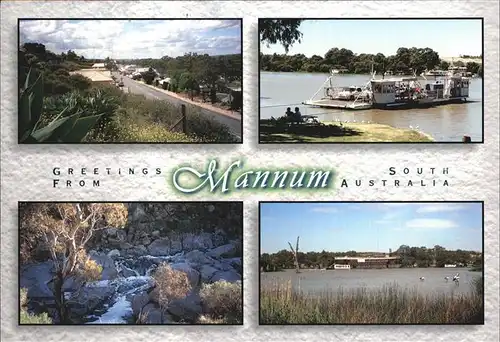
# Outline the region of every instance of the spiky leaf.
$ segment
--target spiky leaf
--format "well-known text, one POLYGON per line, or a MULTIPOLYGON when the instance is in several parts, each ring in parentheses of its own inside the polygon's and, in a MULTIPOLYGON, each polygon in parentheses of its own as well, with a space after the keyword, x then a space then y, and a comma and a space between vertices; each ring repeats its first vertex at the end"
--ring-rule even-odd
POLYGON ((102 116, 104 114, 100 114, 100 115, 84 117, 78 119, 72 129, 68 134, 63 137, 63 142, 81 142, 89 132, 102 116))
POLYGON ((54 130, 56 129, 67 121, 70 117, 64 117, 60 119, 59 119, 55 122, 36 131, 31 134, 32 138, 39 142, 43 142, 47 140, 52 137, 54 130))
POLYGON ((54 129, 53 130, 49 138, 48 137, 48 141, 53 142, 64 142, 66 136, 68 136, 73 129, 77 121, 80 117, 82 113, 83 112, 79 112, 70 116, 66 117, 68 119, 63 122, 63 123, 59 125, 54 129))

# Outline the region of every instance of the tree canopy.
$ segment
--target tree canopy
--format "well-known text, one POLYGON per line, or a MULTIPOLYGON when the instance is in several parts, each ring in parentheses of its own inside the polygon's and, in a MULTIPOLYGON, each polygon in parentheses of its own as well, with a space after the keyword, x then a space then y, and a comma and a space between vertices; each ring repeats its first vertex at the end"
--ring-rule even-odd
POLYGON ((290 46, 297 42, 301 43, 302 33, 298 30, 303 20, 295 19, 283 19, 279 20, 269 19, 261 19, 259 22, 259 31, 260 41, 268 45, 272 44, 281 43, 284 48, 286 53, 288 53, 290 46))

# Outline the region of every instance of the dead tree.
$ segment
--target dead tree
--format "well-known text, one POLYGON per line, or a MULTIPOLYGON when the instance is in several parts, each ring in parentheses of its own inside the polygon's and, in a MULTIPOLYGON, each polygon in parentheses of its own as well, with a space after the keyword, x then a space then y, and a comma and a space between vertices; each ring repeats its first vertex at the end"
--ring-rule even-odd
POLYGON ((113 217, 115 222, 126 220, 126 210, 123 205, 111 203, 84 203, 80 204, 72 203, 54 203, 42 205, 23 217, 23 224, 30 225, 38 230, 46 249, 50 252, 55 271, 52 283, 59 323, 69 323, 69 313, 63 290, 65 280, 72 277, 84 284, 87 280, 95 280, 100 279, 101 267, 86 254, 85 247, 97 231, 105 228, 107 223, 103 221, 104 214, 113 217))
POLYGON ((289 241, 288 243, 292 252, 294 256, 294 264, 296 269, 296 273, 300 273, 300 268, 298 260, 299 242, 299 237, 298 235, 296 243, 296 247, 295 250, 289 241))

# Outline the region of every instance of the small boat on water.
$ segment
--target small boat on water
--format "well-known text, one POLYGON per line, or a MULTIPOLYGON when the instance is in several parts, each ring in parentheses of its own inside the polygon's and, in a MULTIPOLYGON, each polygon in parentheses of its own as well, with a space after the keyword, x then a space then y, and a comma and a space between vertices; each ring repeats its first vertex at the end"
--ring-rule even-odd
POLYGON ((422 73, 421 76, 430 77, 442 77, 447 75, 448 73, 448 71, 442 70, 429 70, 429 71, 422 73))
POLYGON ((332 81, 334 75, 333 71, 321 88, 308 100, 302 103, 306 105, 334 109, 357 110, 363 110, 375 108, 382 109, 424 108, 453 103, 466 103, 469 96, 470 77, 464 76, 463 71, 459 68, 448 71, 445 76, 431 80, 420 80, 415 76, 411 77, 387 78, 376 79, 374 72, 371 79, 365 86, 335 87, 332 81), (323 87, 325 96, 318 100, 314 99, 323 87))
POLYGON ((351 265, 349 264, 334 264, 334 269, 337 270, 349 270, 351 269, 351 265))

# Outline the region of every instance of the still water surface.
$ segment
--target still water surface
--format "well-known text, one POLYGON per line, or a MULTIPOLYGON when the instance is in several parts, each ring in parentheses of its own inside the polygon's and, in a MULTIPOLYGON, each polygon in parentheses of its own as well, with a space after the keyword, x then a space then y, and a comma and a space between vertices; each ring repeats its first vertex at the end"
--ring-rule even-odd
POLYGON ((327 290, 336 292, 341 288, 345 291, 353 290, 364 288, 371 290, 381 289, 385 285, 391 286, 395 283, 401 288, 411 290, 415 289, 421 293, 428 295, 440 293, 466 293, 472 289, 471 284, 474 278, 481 277, 481 272, 471 272, 466 268, 401 268, 403 269, 333 270, 303 270, 298 274, 293 270, 286 270, 282 272, 277 272, 261 273, 261 286, 266 287, 275 286, 276 282, 282 284, 291 280, 294 289, 300 289, 306 292, 315 292, 327 290), (451 279, 458 272, 460 275, 460 281, 458 287, 451 279), (444 277, 447 276, 451 278, 447 283, 444 277), (420 277, 425 277, 424 281, 419 280, 420 277))
MULTIPOLYGON (((276 118, 284 115, 287 107, 299 107, 302 115, 318 115, 321 121, 369 121, 401 128, 408 128, 412 127, 432 136, 435 141, 442 142, 460 142, 464 135, 469 135, 473 141, 482 141, 482 78, 471 79, 469 94, 469 101, 479 101, 465 104, 451 104, 425 109, 397 110, 393 111, 383 110, 348 111, 321 108, 314 108, 302 105, 303 101, 308 100, 320 88, 327 78, 328 74, 260 72, 260 119, 268 119, 272 116, 276 118)), ((370 75, 338 75, 333 78, 334 86, 363 86, 370 80, 370 75)), ((324 94, 322 89, 316 98, 321 98, 324 94)))

